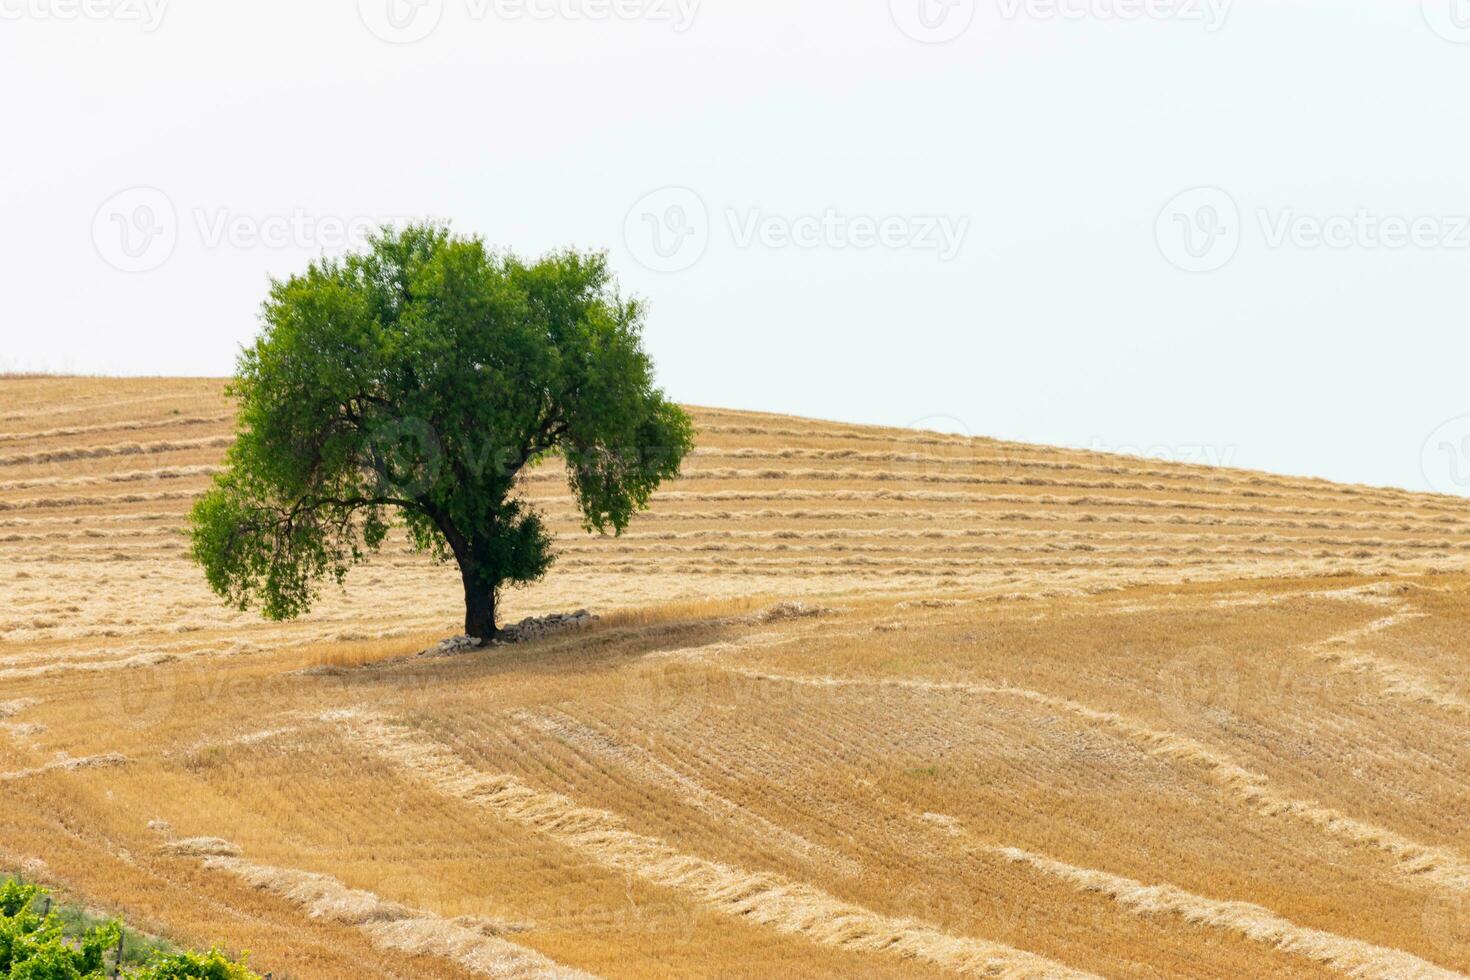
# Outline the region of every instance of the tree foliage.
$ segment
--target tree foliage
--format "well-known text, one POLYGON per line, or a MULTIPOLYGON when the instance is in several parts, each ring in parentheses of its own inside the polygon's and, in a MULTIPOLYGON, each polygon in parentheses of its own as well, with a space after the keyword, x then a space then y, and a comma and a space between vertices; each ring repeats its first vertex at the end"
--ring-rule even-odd
POLYGON ((36 908, 47 895, 45 888, 11 879, 0 885, 0 977, 9 980, 106 980, 116 972, 125 980, 261 980, 243 961, 235 962, 217 949, 205 954, 185 952, 158 953, 142 968, 124 969, 114 958, 124 936, 121 924, 112 920, 88 927, 73 935, 68 935, 64 918, 48 906, 43 913, 36 908))
POLYGON ((263 310, 264 333, 242 353, 230 392, 238 402, 238 433, 224 472, 192 512, 192 552, 216 592, 241 610, 257 604, 268 618, 289 619, 309 610, 323 581, 337 581, 382 544, 391 525, 400 520, 415 547, 459 566, 465 590, 467 633, 484 638, 495 633, 495 601, 504 585, 532 582, 545 574, 554 557, 545 521, 519 492, 521 473, 554 454, 564 459, 571 491, 588 531, 621 533, 663 480, 673 477, 692 444, 692 423, 654 384, 652 364, 641 345, 642 305, 617 293, 604 255, 564 251, 529 264, 431 224, 378 234, 364 253, 313 263, 303 274, 273 283, 263 310))

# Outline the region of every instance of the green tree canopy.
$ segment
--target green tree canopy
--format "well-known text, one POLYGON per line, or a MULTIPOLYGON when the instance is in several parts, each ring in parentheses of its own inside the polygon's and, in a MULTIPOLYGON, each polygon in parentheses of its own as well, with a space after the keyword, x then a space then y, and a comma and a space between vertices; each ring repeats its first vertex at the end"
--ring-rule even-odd
POLYGON ((603 255, 564 251, 530 264, 430 224, 379 233, 364 253, 313 263, 304 274, 274 282, 263 309, 264 333, 241 354, 230 392, 238 403, 238 432, 224 471, 192 511, 192 552, 215 592, 241 610, 257 604, 269 619, 293 618, 308 610, 325 579, 337 581, 379 547, 396 519, 417 548, 458 566, 464 583, 467 634, 484 639, 496 635, 495 606, 503 586, 540 579, 554 559, 545 521, 519 492, 518 476, 551 454, 561 456, 587 531, 621 533, 662 481, 675 476, 693 441, 692 422, 654 384, 652 364, 641 345, 642 305, 618 295, 603 255))

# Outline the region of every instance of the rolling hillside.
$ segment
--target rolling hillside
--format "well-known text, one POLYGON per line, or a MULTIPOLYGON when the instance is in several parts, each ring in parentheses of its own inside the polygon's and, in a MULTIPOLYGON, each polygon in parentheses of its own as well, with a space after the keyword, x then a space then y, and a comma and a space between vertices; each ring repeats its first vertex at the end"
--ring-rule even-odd
POLYGON ((1022 445, 697 408, 698 450, 622 539, 583 535, 556 466, 536 471, 525 488, 551 515, 562 555, 544 584, 507 596, 509 618, 591 608, 599 622, 532 643, 446 657, 414 656, 455 631, 462 616, 458 575, 394 542, 302 621, 278 625, 222 608, 188 560, 182 520, 231 442, 231 410, 218 380, 0 379, 0 871, 22 871, 180 942, 248 949, 275 978, 554 976, 1446 977, 1470 971, 1470 578, 1470 504, 1447 498, 1022 445))

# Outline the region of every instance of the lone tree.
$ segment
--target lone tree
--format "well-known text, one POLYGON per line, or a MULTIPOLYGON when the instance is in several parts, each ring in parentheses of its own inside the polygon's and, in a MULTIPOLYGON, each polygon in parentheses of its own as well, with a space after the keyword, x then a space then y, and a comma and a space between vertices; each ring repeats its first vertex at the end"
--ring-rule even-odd
POLYGON ((224 472, 192 510, 192 553, 216 593, 243 611, 257 602, 268 619, 291 619, 308 610, 326 578, 341 583, 349 569, 380 547, 396 517, 417 549, 457 563, 463 579, 466 633, 482 640, 496 636, 496 603, 503 587, 543 577, 554 558, 546 523, 519 493, 522 472, 551 456, 561 456, 587 532, 621 533, 663 479, 674 477, 693 442, 691 421, 654 386, 651 361, 641 346, 642 306, 618 296, 603 255, 560 251, 531 265, 431 224, 380 232, 365 253, 313 263, 303 275, 272 283, 259 340, 242 352, 230 392, 238 402, 238 432, 224 472))

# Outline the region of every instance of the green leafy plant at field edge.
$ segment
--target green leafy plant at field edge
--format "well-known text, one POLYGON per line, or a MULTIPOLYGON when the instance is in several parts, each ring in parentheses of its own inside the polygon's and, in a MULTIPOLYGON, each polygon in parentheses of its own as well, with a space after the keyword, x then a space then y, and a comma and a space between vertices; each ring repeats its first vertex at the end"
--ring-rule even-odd
POLYGON ((119 921, 97 921, 75 909, 52 911, 48 900, 41 911, 36 906, 50 894, 40 886, 9 878, 0 884, 0 977, 9 980, 110 980, 113 976, 130 980, 261 980, 246 967, 245 956, 234 962, 217 949, 205 954, 168 950, 162 944, 146 940, 134 944, 131 958, 127 936, 143 939, 125 930, 119 921), (123 965, 142 954, 146 961, 138 968, 123 965), (115 962, 120 946, 122 963, 115 962))

